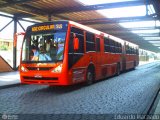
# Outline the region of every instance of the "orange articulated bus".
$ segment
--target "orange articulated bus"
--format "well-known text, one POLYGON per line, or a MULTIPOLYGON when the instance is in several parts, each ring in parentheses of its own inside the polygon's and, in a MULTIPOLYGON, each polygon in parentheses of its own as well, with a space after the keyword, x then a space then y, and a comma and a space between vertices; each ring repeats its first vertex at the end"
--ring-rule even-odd
POLYGON ((20 71, 20 78, 22 83, 30 84, 34 84, 49 85, 49 86, 56 85, 70 85, 85 82, 88 84, 90 84, 95 81, 114 75, 119 75, 123 71, 134 68, 139 64, 138 49, 138 45, 132 43, 113 36, 99 31, 77 23, 72 21, 56 21, 52 22, 39 23, 28 27, 25 34, 24 39, 22 46, 21 56, 20 71))

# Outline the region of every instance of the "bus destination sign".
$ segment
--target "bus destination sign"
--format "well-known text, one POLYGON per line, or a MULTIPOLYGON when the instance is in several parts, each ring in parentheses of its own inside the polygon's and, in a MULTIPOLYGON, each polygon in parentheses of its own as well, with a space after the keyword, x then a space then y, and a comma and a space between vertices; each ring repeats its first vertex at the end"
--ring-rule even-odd
POLYGON ((43 31, 50 30, 54 29, 54 25, 44 25, 40 26, 36 26, 32 27, 32 32, 43 31))
POLYGON ((32 28, 32 32, 44 31, 56 29, 62 29, 62 24, 57 24, 55 25, 51 24, 53 25, 48 25, 34 26, 32 28))

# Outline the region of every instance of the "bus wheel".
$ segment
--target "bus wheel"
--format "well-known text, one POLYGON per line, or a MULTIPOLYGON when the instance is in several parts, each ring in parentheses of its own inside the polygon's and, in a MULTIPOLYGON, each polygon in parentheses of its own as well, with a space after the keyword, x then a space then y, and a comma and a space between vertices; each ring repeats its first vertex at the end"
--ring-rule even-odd
POLYGON ((86 79, 86 83, 87 85, 91 85, 93 83, 94 79, 94 74, 93 70, 89 69, 87 70, 86 79))
POLYGON ((117 76, 121 75, 120 74, 120 64, 117 64, 116 73, 117 76))

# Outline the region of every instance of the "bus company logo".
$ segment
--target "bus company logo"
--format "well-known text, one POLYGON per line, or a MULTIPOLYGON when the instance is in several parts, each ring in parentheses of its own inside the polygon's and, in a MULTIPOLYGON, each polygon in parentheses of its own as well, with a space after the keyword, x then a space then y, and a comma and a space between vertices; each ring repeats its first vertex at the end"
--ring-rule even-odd
POLYGON ((33 77, 38 78, 42 78, 42 75, 38 74, 37 74, 33 77))

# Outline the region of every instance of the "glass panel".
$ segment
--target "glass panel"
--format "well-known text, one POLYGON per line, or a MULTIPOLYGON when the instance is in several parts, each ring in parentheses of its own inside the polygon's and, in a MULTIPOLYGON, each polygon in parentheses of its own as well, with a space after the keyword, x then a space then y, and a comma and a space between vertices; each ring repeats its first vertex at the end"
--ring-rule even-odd
POLYGON ((66 32, 59 32, 55 33, 48 33, 32 34, 32 35, 25 38, 24 41, 22 51, 22 61, 29 62, 54 62, 63 60, 64 44, 65 40, 66 32))

